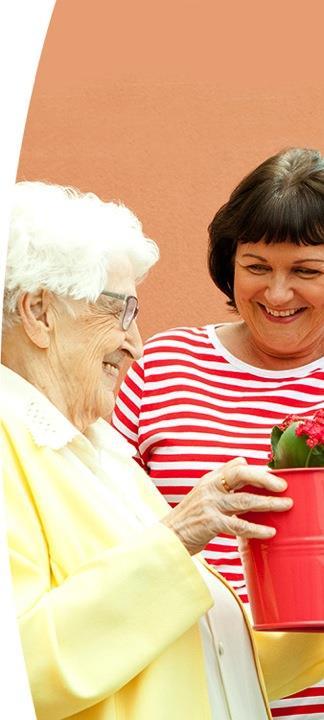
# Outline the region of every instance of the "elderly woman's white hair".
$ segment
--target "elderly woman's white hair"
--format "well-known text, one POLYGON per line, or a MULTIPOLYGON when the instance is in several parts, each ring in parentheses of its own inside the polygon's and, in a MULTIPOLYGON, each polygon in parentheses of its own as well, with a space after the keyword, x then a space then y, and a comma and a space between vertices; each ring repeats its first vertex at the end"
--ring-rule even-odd
POLYGON ((33 181, 18 182, 15 187, 8 248, 4 300, 4 313, 6 321, 15 313, 18 298, 21 292, 33 292, 40 288, 45 288, 61 296, 95 301, 106 286, 110 267, 118 258, 127 256, 131 262, 136 280, 140 279, 159 258, 158 247, 154 241, 144 236, 141 223, 135 215, 124 205, 113 202, 104 202, 92 193, 82 193, 73 188, 33 181))

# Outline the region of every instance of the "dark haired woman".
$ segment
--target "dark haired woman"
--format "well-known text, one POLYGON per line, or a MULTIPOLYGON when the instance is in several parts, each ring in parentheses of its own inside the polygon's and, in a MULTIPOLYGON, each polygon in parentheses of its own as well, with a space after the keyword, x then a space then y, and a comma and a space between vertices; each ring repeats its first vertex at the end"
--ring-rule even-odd
MULTIPOLYGON (((176 505, 204 473, 238 456, 246 458, 251 465, 265 464, 269 448, 269 429, 289 413, 308 415, 324 405, 324 158, 315 150, 293 148, 269 158, 242 180, 225 205, 218 211, 209 227, 209 271, 216 285, 227 295, 229 304, 241 315, 236 321, 218 326, 178 328, 156 335, 146 343, 144 355, 130 370, 121 388, 114 416, 114 426, 136 446, 139 459, 161 492, 172 506, 176 505)), ((219 536, 206 547, 205 556, 231 582, 243 601, 248 602, 236 540, 227 536, 219 536)), ((301 697, 277 702, 275 713, 278 719, 293 711, 295 720, 306 720, 313 716, 314 708, 324 716, 324 686, 320 686, 301 697)))

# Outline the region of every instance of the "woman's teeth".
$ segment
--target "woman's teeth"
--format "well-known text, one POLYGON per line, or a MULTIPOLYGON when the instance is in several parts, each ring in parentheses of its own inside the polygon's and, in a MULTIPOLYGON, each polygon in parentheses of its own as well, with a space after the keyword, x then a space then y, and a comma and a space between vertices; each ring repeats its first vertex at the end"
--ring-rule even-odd
POLYGON ((117 367, 106 362, 104 362, 102 363, 104 372, 110 374, 118 376, 119 370, 117 367))
POLYGON ((291 316, 295 314, 301 310, 301 308, 291 309, 279 311, 275 310, 273 310, 267 306, 264 306, 266 310, 267 313, 275 317, 287 317, 291 316))

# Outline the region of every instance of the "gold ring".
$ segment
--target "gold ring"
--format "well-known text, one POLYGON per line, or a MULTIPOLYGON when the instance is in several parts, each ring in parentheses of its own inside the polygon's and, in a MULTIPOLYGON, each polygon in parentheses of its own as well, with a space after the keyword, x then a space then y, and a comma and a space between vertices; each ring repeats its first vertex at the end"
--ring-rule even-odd
POLYGON ((232 490, 228 484, 225 478, 222 478, 221 483, 223 487, 225 492, 228 493, 232 492, 232 490))

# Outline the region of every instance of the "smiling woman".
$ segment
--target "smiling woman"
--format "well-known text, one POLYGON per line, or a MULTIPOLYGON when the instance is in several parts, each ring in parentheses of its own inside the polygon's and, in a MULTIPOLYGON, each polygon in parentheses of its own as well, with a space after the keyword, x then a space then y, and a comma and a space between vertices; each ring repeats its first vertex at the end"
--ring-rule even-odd
MULTIPOLYGON (((292 148, 268 159, 241 181, 223 207, 218 210, 209 228, 209 270, 214 283, 226 294, 229 303, 240 316, 226 324, 176 328, 156 335, 145 343, 143 358, 134 363, 121 387, 113 419, 115 427, 135 445, 138 459, 170 504, 176 507, 208 471, 240 456, 248 461, 249 467, 268 463, 270 429, 288 414, 311 415, 324 405, 324 160, 317 150, 292 148)), ((222 572, 245 603, 248 599, 237 542, 230 534, 221 534, 211 540, 203 551, 208 562, 222 572)), ((324 686, 306 690, 300 697, 276 702, 275 714, 278 719, 292 713, 297 720, 311 720, 315 705, 324 718, 324 686)))
POLYGON ((130 210, 121 204, 103 202, 93 193, 83 194, 74 189, 37 182, 24 182, 16 184, 7 263, 4 308, 3 362, 41 390, 81 432, 99 417, 109 417, 114 406, 114 392, 120 365, 125 357, 138 358, 143 350, 135 320, 137 313, 136 283, 158 258, 158 250, 155 243, 143 235, 140 222, 130 210))
POLYGON ((214 282, 229 297, 229 304, 238 310, 243 321, 219 328, 218 334, 225 346, 237 357, 256 366, 271 369, 293 368, 316 360, 324 354, 324 161, 318 151, 294 148, 268 159, 242 181, 232 193, 228 202, 218 211, 209 227, 209 269, 214 282))
POLYGON ((239 244, 235 258, 234 293, 235 305, 242 319, 242 323, 219 331, 224 341, 233 352, 240 355, 241 359, 261 367, 273 368, 296 367, 313 361, 323 354, 324 294, 324 245, 310 246, 297 246, 286 241, 279 244, 270 244, 260 241, 256 247, 254 243, 239 244), (239 350, 236 342, 240 343, 239 350))

